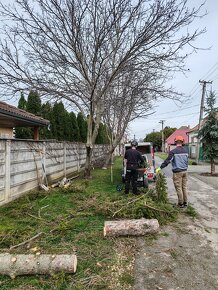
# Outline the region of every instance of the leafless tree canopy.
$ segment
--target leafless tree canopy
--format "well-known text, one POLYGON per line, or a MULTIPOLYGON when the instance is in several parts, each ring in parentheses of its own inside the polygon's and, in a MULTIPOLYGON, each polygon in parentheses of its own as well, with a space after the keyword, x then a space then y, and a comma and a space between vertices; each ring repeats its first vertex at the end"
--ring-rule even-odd
POLYGON ((62 96, 86 106, 92 97, 97 94, 100 99, 109 84, 122 70, 137 64, 137 69, 143 72, 150 67, 159 71, 170 72, 174 69, 182 69, 185 55, 179 55, 181 48, 195 39, 200 32, 189 32, 184 30, 185 34, 177 34, 181 28, 186 27, 197 17, 199 10, 195 9, 189 11, 186 7, 186 1, 170 0, 138 0, 134 1, 126 0, 43 0, 17 0, 12 7, 1 4, 1 15, 6 25, 2 27, 7 38, 1 40, 1 55, 0 59, 1 77, 0 81, 4 88, 14 91, 25 88, 34 87, 47 94, 57 96, 62 96), (8 19, 14 21, 9 23, 8 19))
MULTIPOLYGON (((139 110, 135 107, 136 116, 144 102, 150 97, 166 96, 173 97, 164 87, 164 83, 174 70, 184 70, 184 61, 187 55, 183 53, 182 49, 193 42, 202 31, 189 31, 188 27, 199 14, 200 8, 188 9, 186 0, 29 0, 16 0, 12 7, 0 3, 1 29, 0 56, 0 87, 4 94, 13 94, 18 91, 33 88, 50 97, 63 98, 73 103, 82 111, 89 114, 87 147, 91 148, 97 134, 98 126, 105 109, 105 104, 112 90, 119 91, 115 86, 125 84, 125 78, 131 76, 132 82, 128 89, 134 86, 129 95, 140 95, 138 106, 139 110), (93 132, 92 123, 93 118, 97 124, 93 132)), ((112 101, 118 104, 119 100, 112 101)), ((123 88, 122 94, 126 94, 123 88)))

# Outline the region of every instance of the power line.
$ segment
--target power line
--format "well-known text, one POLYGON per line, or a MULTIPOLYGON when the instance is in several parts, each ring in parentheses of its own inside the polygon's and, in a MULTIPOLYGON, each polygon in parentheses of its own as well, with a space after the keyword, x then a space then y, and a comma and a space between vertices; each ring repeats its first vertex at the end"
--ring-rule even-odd
POLYGON ((199 84, 197 84, 196 86, 195 84, 195 89, 192 93, 192 91, 188 94, 191 98, 191 95, 193 98, 192 94, 193 96, 199 89, 199 84))
POLYGON ((197 104, 197 105, 190 106, 185 108, 183 108, 176 110, 170 111, 163 113, 157 115, 164 115, 169 113, 178 112, 176 111, 181 111, 191 108, 199 106, 201 104, 197 104))
POLYGON ((207 78, 211 78, 210 77, 218 68, 217 66, 207 77, 207 78))
POLYGON ((216 66, 218 65, 218 62, 216 62, 209 70, 205 75, 200 78, 202 79, 204 79, 208 78, 208 74, 210 75, 211 75, 211 72, 210 74, 208 73, 215 68, 215 67, 217 68, 214 70, 216 70, 218 68, 218 67, 217 67, 216 66))
MULTIPOLYGON (((154 117, 156 116, 160 116, 165 115, 171 113, 177 112, 180 111, 180 112, 191 108, 198 107, 200 104, 201 103, 187 107, 175 110, 162 113, 158 114, 160 113, 154 113, 153 115, 154 117)), ((144 118, 144 119, 140 121, 143 122, 146 120, 155 120, 160 118, 152 118, 153 119, 148 118, 144 118)), ((173 116, 172 118, 174 118, 173 116)))
POLYGON ((195 96, 199 94, 201 90, 200 89, 198 86, 195 91, 190 95, 188 96, 191 97, 193 100, 195 96))
POLYGON ((212 78, 212 81, 216 80, 218 76, 218 74, 216 75, 214 75, 216 76, 212 78))
MULTIPOLYGON (((200 78, 203 79, 208 78, 208 75, 211 75, 213 70, 217 71, 216 70, 218 67, 218 62, 217 62, 206 72, 207 73, 200 78)), ((188 94, 189 95, 191 96, 192 95, 197 91, 199 87, 199 83, 196 83, 193 88, 192 88, 188 94)))
MULTIPOLYGON (((192 115, 196 113, 196 114, 200 112, 194 112, 194 113, 183 115, 174 116, 170 117, 167 117, 167 119, 172 119, 182 117, 188 116, 192 115)), ((157 120, 160 118, 155 118, 153 119, 145 119, 148 120, 157 120)))

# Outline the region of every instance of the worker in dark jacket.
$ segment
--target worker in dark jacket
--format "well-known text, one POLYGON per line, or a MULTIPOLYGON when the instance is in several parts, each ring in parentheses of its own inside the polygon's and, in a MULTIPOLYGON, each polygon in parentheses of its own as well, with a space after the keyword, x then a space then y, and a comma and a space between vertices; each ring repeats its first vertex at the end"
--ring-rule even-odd
POLYGON ((174 184, 178 197, 178 207, 182 208, 187 207, 187 179, 188 157, 188 153, 186 149, 182 146, 184 142, 184 138, 182 136, 178 136, 175 138, 176 148, 170 151, 168 156, 166 160, 162 163, 160 167, 156 169, 156 173, 157 173, 171 162, 172 163, 173 179, 174 184))
POLYGON ((133 194, 138 194, 137 189, 137 184, 138 172, 139 162, 144 162, 144 160, 140 152, 136 150, 138 144, 135 140, 131 142, 131 149, 129 149, 125 152, 124 159, 124 168, 126 168, 125 179, 125 193, 127 194, 129 193, 130 185, 131 180, 132 182, 132 186, 133 194))

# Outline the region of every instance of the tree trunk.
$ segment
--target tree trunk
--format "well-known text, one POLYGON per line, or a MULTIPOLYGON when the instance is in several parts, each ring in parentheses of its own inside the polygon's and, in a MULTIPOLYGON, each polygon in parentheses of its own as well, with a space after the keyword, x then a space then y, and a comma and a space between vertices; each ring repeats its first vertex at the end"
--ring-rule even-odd
POLYGON ((86 148, 86 161, 85 166, 84 177, 86 178, 90 178, 91 176, 91 161, 92 153, 92 149, 91 147, 87 145, 86 148))
POLYGON ((215 174, 215 160, 213 159, 211 159, 211 175, 215 174))
POLYGON ((88 129, 87 134, 86 151, 86 159, 85 166, 84 177, 86 178, 90 178, 91 174, 91 163, 92 151, 93 145, 92 140, 93 122, 93 112, 94 111, 90 110, 90 114, 88 120, 88 129))
POLYGON ((112 148, 111 145, 108 153, 107 153, 105 162, 104 163, 103 167, 106 168, 107 168, 107 167, 110 162, 111 160, 112 162, 112 155, 115 149, 112 145, 112 148))
POLYGON ((91 105, 90 114, 88 120, 88 130, 87 134, 86 153, 87 153, 86 158, 85 168, 84 177, 86 178, 90 178, 91 176, 91 168, 92 152, 98 132, 101 119, 101 109, 100 102, 96 108, 96 111, 95 126, 93 131, 93 125, 94 113, 93 104, 91 105))
POLYGON ((76 273, 77 263, 77 259, 76 255, 44 255, 46 254, 38 255, 25 255, 19 254, 21 255, 13 254, 6 253, 4 254, 0 254, 0 274, 9 276, 13 279, 19 275, 23 275, 46 274, 50 274, 59 272, 72 273, 76 273))
POLYGON ((104 227, 104 236, 128 236, 130 235, 135 236, 139 236, 149 234, 157 233, 159 229, 159 225, 158 220, 154 219, 147 219, 141 218, 143 219, 128 220, 108 221, 105 222, 104 227))

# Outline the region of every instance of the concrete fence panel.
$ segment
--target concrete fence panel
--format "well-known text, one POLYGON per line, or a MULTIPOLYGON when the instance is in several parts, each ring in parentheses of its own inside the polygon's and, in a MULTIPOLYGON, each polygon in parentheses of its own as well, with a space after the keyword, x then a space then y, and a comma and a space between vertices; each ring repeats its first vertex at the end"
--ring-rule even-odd
MULTIPOLYGON (((13 139, 8 140, 3 138, 0 142, 0 206, 17 198, 26 192, 38 188, 39 184, 51 183, 57 180, 71 175, 76 172, 78 172, 84 167, 86 158, 86 149, 85 144, 69 142, 47 141, 24 141, 13 139)), ((103 145, 95 145, 93 152, 93 161, 103 157, 107 150, 107 146, 103 145)))

